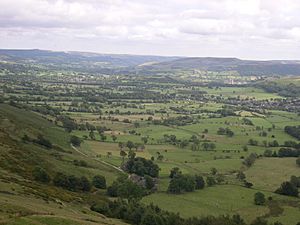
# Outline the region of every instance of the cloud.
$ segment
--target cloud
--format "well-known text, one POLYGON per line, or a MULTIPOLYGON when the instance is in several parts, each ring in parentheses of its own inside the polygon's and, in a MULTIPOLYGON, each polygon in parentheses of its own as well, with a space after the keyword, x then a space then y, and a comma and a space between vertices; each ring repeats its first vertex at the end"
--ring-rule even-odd
POLYGON ((300 58, 300 48, 299 44, 300 38, 300 2, 296 0, 192 0, 186 1, 180 0, 43 0, 0 0, 0 48, 53 48, 57 50, 76 50, 103 51, 119 53, 125 53, 177 55, 200 55, 206 54, 210 56, 234 56, 246 58, 300 58), (274 51, 274 46, 279 49, 274 51))

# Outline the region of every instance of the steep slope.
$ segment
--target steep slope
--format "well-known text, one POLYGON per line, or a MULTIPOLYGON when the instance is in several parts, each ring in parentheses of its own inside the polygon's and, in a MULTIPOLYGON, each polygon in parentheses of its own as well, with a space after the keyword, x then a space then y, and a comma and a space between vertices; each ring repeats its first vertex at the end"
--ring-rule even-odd
POLYGON ((80 176, 85 176, 90 179, 95 175, 104 175, 110 184, 120 173, 115 169, 92 158, 85 157, 75 151, 70 147, 69 140, 69 134, 36 114, 25 110, 3 104, 0 104, 0 203, 1 207, 0 212, 0 224, 123 224, 122 222, 97 215, 89 210, 89 205, 95 201, 105 201, 106 197, 95 189, 89 192, 75 192, 56 187, 52 183, 46 184, 33 180, 33 170, 38 166, 46 170, 51 177, 58 172, 71 175, 80 176), (52 143, 53 147, 48 149, 38 143, 25 142, 21 139, 25 134, 32 139, 38 135, 42 135, 52 143), (79 167, 73 164, 74 159, 87 161, 88 167, 79 167))

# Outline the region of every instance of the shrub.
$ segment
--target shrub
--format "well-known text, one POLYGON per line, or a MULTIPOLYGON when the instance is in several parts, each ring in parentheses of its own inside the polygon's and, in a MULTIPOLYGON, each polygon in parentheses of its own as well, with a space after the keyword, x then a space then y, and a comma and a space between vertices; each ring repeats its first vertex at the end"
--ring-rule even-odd
POLYGON ((53 180, 53 184, 56 186, 61 187, 68 190, 73 191, 82 191, 86 192, 90 191, 91 187, 91 185, 89 181, 86 177, 83 176, 79 178, 73 175, 68 176, 62 173, 57 173, 53 180))
POLYGON ((208 178, 207 176, 206 182, 208 186, 212 186, 216 184, 216 182, 214 178, 210 176, 208 178))
POLYGON ((52 148, 52 144, 48 139, 44 138, 44 136, 40 134, 38 135, 36 140, 34 140, 34 142, 47 148, 50 149, 52 148))
POLYGON ((296 164, 300 167, 300 157, 296 160, 296 164))
POLYGON ((47 172, 43 168, 39 167, 35 167, 33 171, 33 176, 35 180, 41 182, 45 183, 49 183, 51 179, 47 172))
POLYGON ((289 182, 283 182, 280 187, 281 188, 279 188, 274 192, 282 195, 294 196, 297 197, 298 195, 298 190, 297 188, 293 183, 289 182))
POLYGON ((76 147, 79 147, 81 145, 81 141, 79 137, 72 135, 70 139, 71 144, 76 147))
POLYGON ((105 177, 100 175, 96 175, 95 177, 94 175, 92 182, 93 186, 95 186, 97 188, 101 189, 105 189, 106 187, 106 181, 105 177))
POLYGON ((265 195, 263 193, 259 192, 255 193, 254 197, 254 201, 255 205, 262 205, 264 204, 266 200, 265 199, 265 195))
POLYGON ((203 189, 205 186, 205 182, 203 177, 198 175, 195 175, 195 180, 196 186, 195 184, 195 189, 203 189))

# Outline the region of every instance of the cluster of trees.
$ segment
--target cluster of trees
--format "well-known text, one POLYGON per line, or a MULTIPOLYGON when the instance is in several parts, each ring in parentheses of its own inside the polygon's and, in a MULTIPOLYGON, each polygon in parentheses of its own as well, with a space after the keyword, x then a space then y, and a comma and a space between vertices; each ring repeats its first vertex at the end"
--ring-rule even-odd
POLYGON ((44 183, 49 183, 51 181, 51 177, 50 176, 45 169, 42 168, 37 166, 38 167, 35 167, 33 171, 32 172, 32 173, 34 180, 44 183))
POLYGON ((277 152, 278 157, 299 157, 300 155, 300 149, 283 148, 282 148, 280 150, 279 148, 278 154, 277 152))
MULTIPOLYGON (((201 142, 197 136, 196 135, 192 135, 190 139, 182 139, 184 140, 177 139, 176 135, 172 135, 164 134, 163 141, 166 143, 173 144, 171 145, 176 145, 181 148, 184 148, 190 145, 191 146, 191 150, 196 151, 203 149, 204 151, 213 150, 217 147, 216 146, 215 144, 211 142, 205 141, 201 144, 201 142)), ((209 130, 205 129, 204 133, 207 133, 208 131, 209 130)), ((205 135, 201 136, 204 137, 204 136, 205 135)))
MULTIPOLYGON (((218 217, 211 216, 203 217, 195 217, 186 219, 182 218, 177 214, 163 210, 153 204, 145 205, 137 201, 127 201, 119 199, 114 201, 104 201, 104 200, 93 203, 90 210, 103 214, 108 217, 117 218, 125 221, 131 224, 136 225, 226 225, 247 225, 244 221, 239 215, 227 216, 223 215, 218 217)), ((277 222, 269 224, 265 219, 258 218, 249 225, 282 225, 281 223, 277 222)))
MULTIPOLYGON (((278 151, 278 152, 267 149, 265 150, 263 155, 266 157, 300 157, 300 149, 284 148, 280 148, 278 151)), ((296 162, 297 165, 300 165, 300 159, 297 159, 296 162)))
POLYGON ((256 153, 251 153, 249 156, 244 159, 243 164, 247 166, 248 167, 252 166, 253 165, 255 161, 258 157, 256 153))
POLYGON ((254 196, 254 201, 255 205, 264 205, 266 201, 265 196, 264 194, 260 192, 256 192, 254 196))
POLYGON ((73 146, 78 147, 81 145, 81 139, 78 137, 74 135, 73 134, 70 138, 70 142, 73 146))
POLYGON ((217 134, 220 135, 225 135, 229 137, 235 136, 234 135, 234 133, 231 129, 227 128, 222 128, 222 127, 218 129, 217 134))
MULTIPOLYGON (((177 116, 179 117, 174 117, 165 119, 159 123, 163 124, 161 125, 170 126, 184 126, 190 124, 192 124, 194 122, 194 118, 190 116, 177 116)), ((153 123, 157 124, 157 121, 153 121, 153 123)))
POLYGON ((236 115, 234 110, 227 107, 219 110, 217 110, 217 113, 221 114, 222 117, 233 116, 235 116, 236 115))
POLYGON ((244 123, 242 124, 253 126, 254 125, 252 121, 252 120, 249 119, 244 117, 242 121, 244 123))
POLYGON ((119 197, 129 199, 140 199, 145 195, 147 194, 146 190, 141 186, 135 183, 129 179, 125 176, 119 176, 112 184, 112 185, 107 188, 107 194, 112 197, 119 197))
MULTIPOLYGON (((119 145, 118 143, 120 150, 121 148, 121 152, 126 146, 129 150, 132 150, 134 147, 137 151, 139 149, 143 150, 145 149, 145 145, 144 144, 136 143, 133 142, 129 140, 130 141, 125 142, 127 143, 119 142, 119 145)), ((146 142, 147 144, 148 138, 147 141, 145 137, 143 137, 141 138, 144 143, 146 142)), ((111 137, 114 139, 114 136, 111 137)))
POLYGON ((59 173, 56 174, 53 179, 53 184, 58 187, 61 187, 68 190, 73 191, 81 191, 86 192, 90 191, 92 186, 90 181, 84 176, 81 177, 77 177, 73 175, 67 175, 59 172, 59 173))
POLYGON ((259 84, 259 86, 268 92, 274 93, 278 93, 280 95, 290 97, 297 97, 300 95, 300 91, 298 86, 294 84, 285 85, 279 84, 275 82, 266 82, 259 84))
POLYGON ((100 189, 105 189, 106 187, 106 180, 104 176, 100 175, 97 175, 93 177, 92 182, 93 186, 100 189))
POLYGON ((191 140, 185 139, 179 140, 181 139, 177 139, 176 135, 172 135, 164 134, 163 139, 162 141, 166 143, 168 143, 172 145, 176 145, 181 148, 185 148, 186 147, 190 144, 191 140))
POLYGON ((152 160, 148 160, 144 158, 140 157, 135 157, 135 154, 132 154, 132 152, 129 152, 128 157, 129 155, 129 159, 123 166, 124 170, 128 172, 129 173, 133 173, 138 175, 141 176, 147 175, 153 177, 158 177, 159 173, 159 169, 160 170, 157 164, 155 164, 152 160))
POLYGON ((213 151, 216 147, 216 145, 214 143, 210 142, 205 142, 201 145, 203 149, 203 150, 207 151, 211 150, 209 151, 213 151))
POLYGON ((57 120, 61 122, 63 127, 67 132, 71 132, 72 130, 76 130, 78 126, 76 122, 71 118, 67 116, 63 115, 65 116, 59 116, 58 115, 57 120))
POLYGON ((168 187, 168 192, 174 194, 179 194, 183 192, 191 192, 195 190, 202 189, 205 187, 205 182, 203 177, 199 175, 191 176, 193 175, 183 175, 179 168, 177 166, 170 171, 170 175, 168 176, 172 179, 171 180, 168 187))
POLYGON ((87 192, 91 190, 92 186, 97 187, 95 188, 105 189, 106 187, 106 180, 104 176, 98 175, 94 176, 91 183, 85 176, 77 177, 73 175, 67 175, 60 172, 56 173, 56 175, 51 180, 51 177, 46 170, 38 166, 33 169, 32 174, 33 177, 36 181, 44 183, 49 183, 52 181, 55 186, 63 188, 72 191, 78 191, 87 192))
POLYGON ((294 141, 285 141, 284 144, 285 147, 295 148, 296 149, 300 149, 300 143, 298 143, 294 141))
POLYGON ((258 141, 254 139, 249 139, 248 144, 252 146, 257 146, 258 145, 258 141))
POLYGON ((295 185, 294 181, 295 183, 294 179, 292 183, 292 181, 287 181, 282 183, 280 187, 275 191, 275 193, 283 195, 298 197, 299 191, 298 192, 298 187, 300 187, 298 182, 299 181, 298 179, 300 178, 297 178, 297 182, 295 185))
POLYGON ((38 144, 48 149, 51 149, 53 146, 50 140, 46 139, 43 135, 39 134, 36 139, 33 139, 29 137, 29 136, 25 134, 22 138, 22 141, 26 143, 26 142, 30 142, 38 144))
POLYGON ((88 166, 88 163, 87 162, 83 160, 79 160, 75 159, 74 161, 73 159, 73 162, 75 166, 86 167, 88 166))
POLYGON ((300 140, 300 126, 285 126, 284 131, 285 129, 285 132, 294 137, 300 140))

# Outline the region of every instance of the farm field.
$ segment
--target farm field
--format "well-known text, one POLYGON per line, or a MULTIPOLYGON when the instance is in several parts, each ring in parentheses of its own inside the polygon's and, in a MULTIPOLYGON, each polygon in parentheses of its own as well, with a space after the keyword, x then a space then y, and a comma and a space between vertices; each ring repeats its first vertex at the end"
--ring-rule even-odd
POLYGON ((6 76, 0 84, 0 89, 5 91, 0 93, 0 202, 4 208, 0 213, 0 223, 15 224, 122 224, 130 219, 117 213, 122 209, 132 210, 137 207, 142 211, 157 213, 154 205, 158 207, 161 213, 171 212, 173 217, 179 216, 184 220, 193 217, 202 218, 240 215, 247 225, 259 218, 265 220, 270 224, 278 221, 284 225, 296 225, 300 220, 300 200, 297 196, 299 191, 300 168, 297 162, 300 147, 299 143, 300 109, 298 100, 280 93, 267 91, 262 85, 263 81, 256 82, 242 76, 238 78, 246 82, 241 85, 220 84, 216 85, 206 84, 208 77, 183 79, 187 74, 185 70, 174 74, 173 80, 165 76, 114 75, 108 76, 75 73, 6 76), (262 203, 255 201, 257 194, 263 195, 262 203), (287 193, 280 189, 286 182, 288 186, 287 193), (43 174, 37 178, 36 171, 43 174))

